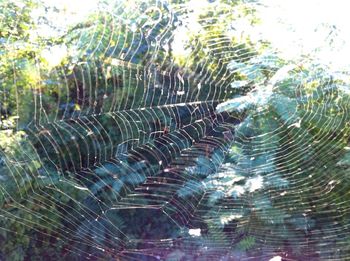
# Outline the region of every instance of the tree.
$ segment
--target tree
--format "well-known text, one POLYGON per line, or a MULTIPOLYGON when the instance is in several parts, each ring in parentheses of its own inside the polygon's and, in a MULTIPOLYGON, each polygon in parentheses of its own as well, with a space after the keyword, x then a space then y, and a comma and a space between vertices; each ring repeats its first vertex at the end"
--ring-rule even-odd
POLYGON ((151 260, 158 259, 172 260, 270 258, 276 254, 297 259, 340 258, 349 254, 347 230, 337 235, 333 232, 348 227, 348 182, 344 177, 349 166, 348 148, 349 130, 347 109, 349 101, 348 82, 342 77, 315 63, 301 64, 283 60, 271 50, 267 42, 253 43, 245 29, 259 22, 255 14, 254 1, 210 1, 199 8, 188 6, 186 1, 161 2, 157 1, 102 1, 97 11, 81 22, 54 37, 33 36, 37 23, 31 15, 31 9, 47 7, 41 3, 27 1, 23 6, 16 2, 5 1, 1 10, 3 29, 0 38, 4 50, 1 58, 2 113, 0 138, 1 156, 1 226, 0 247, 2 257, 14 260, 69 260, 94 259, 98 260, 123 259, 151 260), (67 56, 54 66, 49 66, 42 53, 48 46, 67 50, 67 56), (336 235, 345 240, 334 241, 336 235), (183 47, 180 55, 178 45, 183 47))

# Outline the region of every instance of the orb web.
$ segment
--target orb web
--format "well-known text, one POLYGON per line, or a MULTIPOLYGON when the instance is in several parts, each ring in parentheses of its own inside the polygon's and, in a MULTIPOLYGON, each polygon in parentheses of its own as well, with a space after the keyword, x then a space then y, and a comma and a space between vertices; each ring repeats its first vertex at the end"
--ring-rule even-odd
MULTIPOLYGON (((276 256, 288 260, 346 260, 349 254, 348 217, 348 171, 349 100, 348 75, 343 72, 336 72, 308 57, 295 61, 284 60, 265 42, 254 43, 242 28, 244 23, 254 24, 255 1, 241 1, 231 5, 223 1, 210 1, 201 7, 193 2, 133 1, 101 1, 85 19, 67 28, 56 29, 60 36, 57 44, 45 39, 49 54, 53 54, 54 43, 66 55, 63 62, 46 71, 44 61, 36 57, 12 64, 13 78, 2 80, 2 105, 13 100, 12 122, 3 116, 1 135, 7 139, 7 144, 2 145, 1 162, 4 172, 1 176, 1 227, 4 240, 12 235, 20 235, 28 255, 33 254, 41 245, 54 250, 51 260, 271 260, 276 256), (28 89, 21 79, 27 74, 31 75, 28 89)), ((5 42, 1 41, 7 52, 21 49, 15 34, 5 42)), ((23 249, 15 245, 6 248, 1 254, 6 258, 16 249, 23 249)), ((5 13, 17 10, 20 5, 14 2, 5 13)), ((53 24, 39 24, 53 29, 53 24)))

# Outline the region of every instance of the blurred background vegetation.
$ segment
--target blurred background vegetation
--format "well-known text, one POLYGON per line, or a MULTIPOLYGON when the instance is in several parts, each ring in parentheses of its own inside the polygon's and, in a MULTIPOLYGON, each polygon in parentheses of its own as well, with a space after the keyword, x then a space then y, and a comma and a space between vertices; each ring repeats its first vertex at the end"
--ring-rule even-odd
MULTIPOLYGON (((348 260, 350 252, 349 215, 349 177, 350 158, 349 135, 349 77, 347 71, 333 68, 310 55, 289 58, 276 51, 269 39, 255 37, 263 21, 258 12, 263 4, 258 1, 104 1, 78 4, 75 10, 91 8, 82 15, 69 10, 69 4, 35 0, 5 0, 0 3, 0 169, 0 260, 268 260, 276 256, 290 260, 348 260)), ((324 26, 336 37, 336 28, 324 26)))

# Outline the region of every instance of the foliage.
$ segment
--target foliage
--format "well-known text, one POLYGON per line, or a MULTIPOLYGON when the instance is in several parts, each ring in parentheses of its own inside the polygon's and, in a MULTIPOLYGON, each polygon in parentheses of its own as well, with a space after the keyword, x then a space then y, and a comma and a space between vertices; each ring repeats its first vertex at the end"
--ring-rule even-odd
POLYGON ((322 66, 313 63, 297 64, 279 58, 265 42, 253 43, 248 34, 235 25, 243 21, 253 27, 258 21, 252 1, 215 1, 198 10, 188 6, 186 1, 155 2, 135 1, 101 1, 97 11, 57 36, 43 37, 36 34, 37 21, 32 17, 32 10, 50 8, 39 2, 6 0, 0 3, 0 55, 0 84, 1 90, 0 149, 0 259, 11 260, 107 260, 123 258, 148 260, 157 256, 169 260, 226 260, 262 257, 278 253, 297 259, 313 259, 338 259, 349 254, 347 230, 339 235, 343 240, 336 240, 331 232, 347 228, 349 215, 346 204, 349 199, 347 173, 350 165, 349 146, 349 82, 322 66), (50 65, 42 53, 48 47, 67 49, 66 56, 55 66, 50 65), (341 249, 338 253, 325 250, 325 245, 331 249, 341 249), (186 35, 184 42, 178 43, 180 34, 186 35), (176 49, 178 44, 184 47, 180 55, 176 49), (336 212, 329 211, 336 206, 336 212))

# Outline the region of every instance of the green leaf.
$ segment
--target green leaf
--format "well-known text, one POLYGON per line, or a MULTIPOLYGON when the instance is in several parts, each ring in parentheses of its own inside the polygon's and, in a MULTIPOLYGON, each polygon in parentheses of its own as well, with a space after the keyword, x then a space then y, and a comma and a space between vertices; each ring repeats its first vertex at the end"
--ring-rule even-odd
POLYGON ((350 167, 350 151, 349 151, 346 153, 345 154, 337 164, 337 165, 345 167, 350 167))
POLYGON ((245 251, 249 250, 254 247, 254 246, 256 242, 255 243, 255 238, 252 236, 248 236, 244 238, 237 244, 237 248, 240 250, 245 251))

